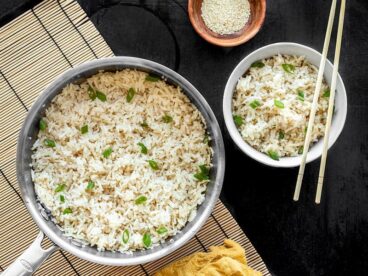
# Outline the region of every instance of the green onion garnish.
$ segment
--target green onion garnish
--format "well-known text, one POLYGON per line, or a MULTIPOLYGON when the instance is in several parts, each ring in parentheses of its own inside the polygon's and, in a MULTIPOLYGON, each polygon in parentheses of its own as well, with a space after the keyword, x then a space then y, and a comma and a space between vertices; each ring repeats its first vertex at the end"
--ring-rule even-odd
POLYGON ((243 124, 243 118, 237 115, 233 115, 233 119, 236 126, 239 127, 243 124))
POLYGON ((57 193, 63 191, 66 187, 66 185, 64 184, 58 184, 56 188, 55 189, 56 194, 57 193))
POLYGON ((136 93, 134 88, 130 88, 128 91, 126 98, 126 99, 129 104, 132 100, 135 94, 136 93))
POLYGON ((301 146, 298 151, 298 154, 303 154, 304 147, 302 146, 301 146))
POLYGON ((148 162, 150 167, 154 170, 158 170, 159 168, 157 162, 153 160, 147 160, 147 162, 148 162))
POLYGON ((209 168, 208 168, 204 165, 200 165, 199 168, 199 172, 198 172, 193 176, 199 181, 209 180, 209 170, 210 172, 209 168))
POLYGON ((54 141, 50 139, 45 139, 44 141, 44 145, 48 147, 55 147, 56 145, 55 141, 54 141))
POLYGON ((173 118, 171 116, 167 115, 166 115, 162 117, 162 121, 165 123, 169 123, 173 121, 173 118))
POLYGON ((103 156, 106 158, 108 158, 111 154, 113 151, 111 147, 107 149, 103 152, 103 156))
POLYGON ((39 122, 39 129, 42 131, 46 130, 47 126, 47 124, 45 120, 43 119, 42 118, 39 122))
POLYGON ((64 209, 63 214, 71 214, 72 212, 71 208, 67 207, 69 208, 64 209))
POLYGON ((274 160, 279 161, 279 156, 277 152, 272 150, 269 150, 267 153, 269 157, 273 159, 274 160))
POLYGON ((140 125, 142 126, 140 127, 147 128, 148 128, 148 125, 146 121, 142 122, 140 125))
POLYGON ((139 142, 138 145, 139 146, 141 147, 141 153, 146 154, 148 153, 148 149, 147 148, 143 143, 139 142))
POLYGON ((130 238, 130 234, 128 230, 126 230, 128 229, 124 230, 122 237, 122 240, 125 245, 129 240, 130 238))
POLYGON ((145 203, 147 201, 147 197, 142 195, 143 196, 139 196, 135 201, 135 204, 138 205, 145 203))
POLYGON ((328 88, 329 89, 325 89, 323 95, 321 96, 327 98, 330 97, 330 89, 328 88))
POLYGON ((63 204, 65 202, 65 198, 64 195, 60 195, 60 200, 63 204))
POLYGON ((278 133, 278 138, 279 140, 284 139, 285 135, 284 131, 282 130, 281 129, 278 133))
POLYGON ((284 108, 285 107, 283 103, 283 102, 280 101, 276 99, 274 101, 274 105, 279 108, 284 108))
POLYGON ((151 239, 151 235, 149 233, 145 233, 143 236, 143 240, 142 238, 143 243, 146 248, 150 247, 152 243, 151 239))
POLYGON ((298 95, 297 97, 300 101, 304 102, 304 98, 305 96, 303 91, 301 90, 299 90, 297 91, 298 95))
POLYGON ((84 134, 88 132, 88 125, 85 125, 81 127, 81 133, 84 134))
POLYGON ((95 187, 95 183, 94 182, 90 180, 87 185, 86 190, 91 190, 95 187))
POLYGON ((94 101, 97 98, 103 102, 107 101, 106 100, 106 95, 102 92, 96 89, 91 86, 89 86, 88 89, 88 94, 90 98, 90 99, 94 101))
POLYGON ((255 109, 261 105, 261 104, 259 100, 252 100, 254 101, 250 102, 249 106, 253 108, 254 109, 255 109))
POLYGON ((106 95, 102 92, 98 90, 96 90, 96 96, 100 101, 105 102, 107 100, 106 95))
POLYGON ((157 233, 161 235, 169 231, 164 227, 163 226, 161 227, 158 229, 157 228, 157 233))
POLYGON ((210 141, 209 135, 206 133, 203 140, 203 143, 209 145, 210 141))
POLYGON ((262 68, 266 65, 264 63, 260 61, 257 61, 253 63, 252 62, 251 67, 256 68, 262 68))
POLYGON ((146 76, 145 80, 148 81, 152 82, 156 82, 160 80, 160 78, 154 75, 148 74, 150 75, 146 76))
POLYGON ((295 66, 291 64, 282 64, 282 67, 285 72, 289 73, 293 73, 295 69, 295 66))
POLYGON ((88 89, 88 94, 91 100, 94 101, 96 98, 96 91, 91 87, 93 86, 89 86, 88 89))

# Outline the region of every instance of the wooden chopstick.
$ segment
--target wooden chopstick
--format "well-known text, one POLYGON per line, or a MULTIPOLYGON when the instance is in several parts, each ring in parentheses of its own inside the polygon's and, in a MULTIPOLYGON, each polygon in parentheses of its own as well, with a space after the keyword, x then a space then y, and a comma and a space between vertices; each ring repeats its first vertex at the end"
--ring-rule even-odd
POLYGON ((318 180, 316 195, 315 201, 318 205, 320 203, 325 171, 326 162, 328 150, 328 146, 330 130, 332 120, 336 86, 338 71, 340 56, 342 39, 344 19, 346 2, 345 0, 341 0, 341 4, 339 18, 338 28, 335 51, 333 72, 332 77, 330 93, 328 109, 327 118, 324 137, 323 144, 323 148, 318 180))
POLYGON ((298 202, 301 187, 303 179, 306 162, 307 154, 309 150, 315 115, 317 109, 319 96, 321 88, 323 77, 324 70, 329 46, 335 13, 336 9, 336 0, 333 0, 331 5, 328 23, 327 27, 321 59, 318 74, 317 81, 314 93, 313 100, 308 123, 307 131, 304 143, 303 150, 302 160, 299 169, 293 200, 298 202))

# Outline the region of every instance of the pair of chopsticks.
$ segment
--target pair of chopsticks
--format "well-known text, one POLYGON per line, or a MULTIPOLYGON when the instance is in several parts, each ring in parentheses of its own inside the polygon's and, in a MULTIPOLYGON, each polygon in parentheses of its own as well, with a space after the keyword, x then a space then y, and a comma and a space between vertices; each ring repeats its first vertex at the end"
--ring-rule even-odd
MULTIPOLYGON (((317 81, 314 93, 313 99, 307 130, 303 151, 302 160, 300 165, 293 200, 298 201, 306 164, 307 154, 309 149, 315 116, 317 108, 319 95, 320 93, 327 56, 336 9, 336 0, 333 0, 331 6, 327 28, 318 74, 317 81)), ((319 204, 321 199, 325 170, 328 148, 328 144, 334 104, 336 86, 338 71, 341 47, 346 2, 347 0, 341 0, 339 19, 333 68, 328 109, 326 124, 323 142, 323 148, 318 180, 315 202, 319 204)))

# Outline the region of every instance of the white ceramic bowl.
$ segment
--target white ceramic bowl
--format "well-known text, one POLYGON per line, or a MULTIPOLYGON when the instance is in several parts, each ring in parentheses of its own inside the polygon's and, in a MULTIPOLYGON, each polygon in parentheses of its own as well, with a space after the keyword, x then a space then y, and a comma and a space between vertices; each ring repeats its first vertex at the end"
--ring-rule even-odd
MULTIPOLYGON (((242 151, 250 157, 266 165, 277 167, 295 167, 301 164, 301 156, 291 157, 283 157, 278 161, 272 159, 265 154, 258 151, 244 141, 236 127, 233 120, 232 109, 232 100, 234 91, 238 81, 249 68, 253 62, 279 54, 284 54, 301 56, 305 56, 309 62, 318 67, 321 59, 321 54, 312 48, 300 44, 286 43, 277 43, 265 46, 253 52, 243 59, 236 67, 231 74, 226 85, 223 100, 223 110, 225 122, 228 130, 233 140, 242 151)), ((337 139, 341 132, 345 123, 347 112, 347 99, 345 87, 340 75, 338 75, 336 92, 335 97, 335 111, 332 122, 329 140, 329 147, 331 147, 337 139)), ((321 139, 316 143, 311 145, 307 158, 308 163, 320 157, 322 153, 323 139, 321 139)), ((333 66, 331 62, 327 61, 325 68, 324 76, 328 84, 331 85, 331 81, 333 66)))

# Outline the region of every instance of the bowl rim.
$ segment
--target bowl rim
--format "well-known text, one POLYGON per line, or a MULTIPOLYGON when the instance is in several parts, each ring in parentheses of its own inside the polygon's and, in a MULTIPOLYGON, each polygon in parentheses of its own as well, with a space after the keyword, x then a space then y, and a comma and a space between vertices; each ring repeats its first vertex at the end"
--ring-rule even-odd
POLYGON ((198 34, 205 40, 210 43, 218 46, 227 47, 232 47, 240 45, 252 39, 259 31, 262 27, 264 23, 266 15, 266 0, 255 0, 261 3, 262 10, 260 17, 260 21, 259 25, 254 28, 249 32, 245 32, 239 36, 228 38, 226 36, 222 37, 215 37, 207 32, 202 32, 199 27, 196 19, 195 21, 194 10, 193 5, 196 0, 188 0, 188 13, 190 21, 193 27, 198 34))
POLYGON ((207 220, 211 213, 219 197, 222 188, 225 170, 225 150, 221 131, 214 113, 205 99, 195 87, 187 80, 179 74, 165 66, 149 60, 133 57, 117 56, 97 59, 85 62, 73 68, 67 70, 54 79, 43 91, 32 106, 25 119, 18 138, 17 155, 17 178, 23 199, 28 210, 37 225, 54 243, 70 253, 82 259, 96 263, 107 265, 119 266, 134 265, 142 264, 156 260, 167 255, 181 247, 185 244, 197 233, 207 220), (92 248, 83 248, 68 240, 66 236, 59 234, 54 223, 45 218, 39 208, 34 192, 30 192, 30 186, 33 186, 33 182, 29 173, 24 173, 29 167, 29 162, 25 161, 23 156, 27 156, 28 144, 33 143, 27 133, 39 122, 40 114, 45 107, 60 91, 67 83, 73 82, 77 79, 84 78, 83 72, 87 74, 91 71, 107 70, 108 66, 119 66, 115 70, 126 68, 134 68, 144 70, 148 70, 154 74, 161 75, 173 81, 183 89, 185 94, 191 99, 206 119, 207 124, 207 128, 212 138, 216 138, 212 147, 217 150, 217 161, 216 159, 213 181, 210 192, 206 193, 205 200, 197 208, 197 214, 193 221, 187 223, 182 230, 190 224, 186 232, 180 232, 176 235, 165 241, 165 247, 158 246, 141 252, 146 252, 133 257, 129 254, 121 253, 117 252, 116 254, 110 251, 98 252, 92 248), (108 254, 103 254, 106 252, 111 252, 108 254))
MULTIPOLYGON (((243 70, 243 74, 250 68, 248 67, 244 70, 243 66, 250 59, 258 54, 270 49, 274 50, 274 55, 280 53, 287 54, 287 49, 285 52, 277 51, 275 50, 282 48, 295 47, 303 50, 308 51, 312 54, 317 55, 320 60, 322 54, 312 48, 299 43, 289 42, 279 42, 266 45, 253 51, 240 61, 233 70, 229 77, 224 90, 223 103, 223 114, 226 127, 232 139, 241 151, 251 158, 267 166, 283 168, 290 168, 299 166, 301 161, 301 155, 294 157, 281 157, 279 161, 274 160, 268 157, 263 153, 254 148, 245 141, 244 141, 237 128, 232 118, 232 100, 235 86, 239 78, 237 77, 240 70, 243 70)), ((336 129, 336 137, 329 137, 328 149, 330 149, 339 137, 345 125, 347 114, 347 98, 345 85, 339 73, 336 82, 342 84, 338 94, 342 101, 342 108, 338 111, 342 113, 342 120, 339 121, 337 125, 331 125, 331 129, 336 129)), ((311 147, 307 156, 306 164, 318 159, 322 154, 322 150, 312 155, 311 152, 312 147, 311 147)), ((326 61, 326 66, 334 67, 328 59, 326 61)), ((335 101, 336 101, 338 96, 336 96, 335 101)))

